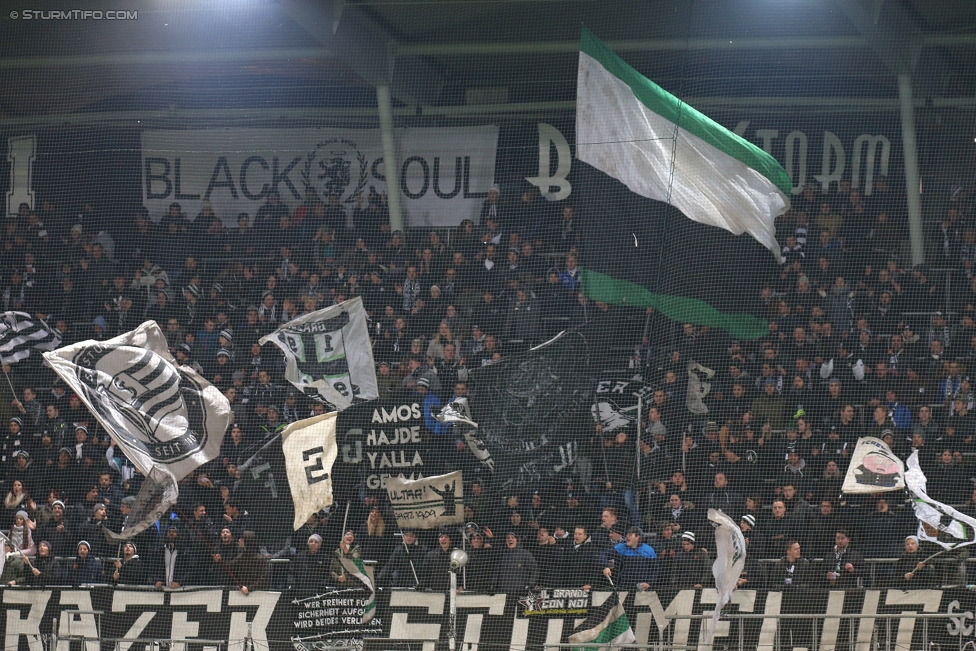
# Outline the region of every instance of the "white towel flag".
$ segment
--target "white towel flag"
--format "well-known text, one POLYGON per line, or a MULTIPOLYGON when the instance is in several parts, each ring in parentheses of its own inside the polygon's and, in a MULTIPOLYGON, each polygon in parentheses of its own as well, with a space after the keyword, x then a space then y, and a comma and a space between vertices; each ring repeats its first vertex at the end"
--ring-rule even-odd
POLYGON ((848 494, 863 494, 903 490, 905 486, 905 469, 903 463, 883 440, 873 437, 862 437, 858 441, 850 461, 841 492, 848 494))
POLYGON ((189 366, 178 366, 170 354, 164 334, 154 321, 147 321, 132 331, 106 341, 84 341, 44 354, 46 361, 80 398, 131 462, 146 478, 122 532, 118 537, 128 538, 147 528, 175 502, 178 495, 177 482, 199 466, 215 458, 219 453, 224 433, 232 418, 231 408, 225 396, 189 366))
POLYGON ((413 480, 407 480, 401 477, 388 477, 385 484, 397 525, 402 528, 426 529, 463 522, 463 480, 461 470, 444 475, 413 480))
POLYGON ((746 557, 746 544, 744 536, 738 525, 721 510, 709 508, 707 518, 715 528, 716 557, 713 563, 712 569, 718 595, 712 619, 708 621, 708 627, 699 647, 699 651, 711 648, 712 643, 722 608, 728 603, 744 568, 746 557))
POLYGON ((281 349, 286 359, 285 377, 297 388, 310 397, 330 403, 341 411, 355 402, 375 399, 379 396, 371 344, 362 299, 358 297, 294 319, 258 341, 262 345, 270 340, 281 349))
POLYGON ((291 423, 282 433, 282 449, 295 510, 294 530, 298 530, 307 520, 311 514, 333 503, 332 467, 338 456, 336 437, 336 411, 291 423))
POLYGON ((916 536, 921 540, 935 543, 947 550, 976 543, 976 519, 960 512, 955 509, 928 496, 926 492, 926 478, 918 463, 918 450, 914 450, 907 462, 908 470, 905 474, 905 482, 912 499, 916 516, 919 522, 916 536))

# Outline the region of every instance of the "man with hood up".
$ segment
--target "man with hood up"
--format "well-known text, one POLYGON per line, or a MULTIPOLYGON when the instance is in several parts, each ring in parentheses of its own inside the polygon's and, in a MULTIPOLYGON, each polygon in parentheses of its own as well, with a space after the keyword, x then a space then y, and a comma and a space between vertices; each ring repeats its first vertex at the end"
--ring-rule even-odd
POLYGON ((495 574, 494 589, 495 593, 506 593, 515 594, 538 585, 539 577, 539 570, 535 559, 532 554, 523 548, 519 547, 519 539, 515 532, 510 531, 506 534, 505 547, 496 554, 494 560, 494 570, 495 574))
POLYGON ((647 590, 654 586, 658 577, 658 567, 657 556, 653 548, 642 542, 643 533, 639 527, 634 526, 628 529, 625 540, 616 544, 610 551, 607 558, 607 565, 603 570, 604 576, 612 580, 615 587, 626 590, 635 587, 639 590, 647 590))

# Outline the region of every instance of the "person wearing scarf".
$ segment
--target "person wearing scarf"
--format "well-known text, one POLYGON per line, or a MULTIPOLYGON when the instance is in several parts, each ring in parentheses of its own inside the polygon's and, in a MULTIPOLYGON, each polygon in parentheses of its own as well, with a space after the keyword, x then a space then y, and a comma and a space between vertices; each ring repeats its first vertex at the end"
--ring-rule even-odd
POLYGON ((32 537, 32 530, 34 523, 30 521, 27 511, 19 510, 15 516, 14 523, 9 532, 9 539, 15 554, 32 557, 37 552, 32 537))

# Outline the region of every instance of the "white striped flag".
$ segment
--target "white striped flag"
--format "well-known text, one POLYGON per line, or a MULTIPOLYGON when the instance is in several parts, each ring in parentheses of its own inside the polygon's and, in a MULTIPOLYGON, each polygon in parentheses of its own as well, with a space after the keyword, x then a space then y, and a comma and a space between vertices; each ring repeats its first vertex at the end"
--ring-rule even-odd
POLYGON ((3 313, 0 319, 0 361, 4 364, 13 364, 27 359, 30 355, 32 350, 52 351, 60 345, 63 335, 56 329, 50 326, 40 319, 34 319, 29 313, 9 311, 3 313))

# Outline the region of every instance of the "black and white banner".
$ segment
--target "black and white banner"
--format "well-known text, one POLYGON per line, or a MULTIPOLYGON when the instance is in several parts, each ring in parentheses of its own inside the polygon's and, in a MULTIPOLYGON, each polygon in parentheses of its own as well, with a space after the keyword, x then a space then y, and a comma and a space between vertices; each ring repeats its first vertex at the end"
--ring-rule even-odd
POLYGON ((280 348, 286 357, 285 378, 308 396, 333 404, 338 410, 345 409, 355 402, 373 400, 379 396, 371 344, 367 328, 365 311, 360 296, 297 318, 287 323, 274 332, 261 338, 258 342, 262 345, 270 341, 280 348))
MULTIPOLYGON (((228 225, 236 225, 236 215, 242 211, 254 216, 272 189, 277 189, 285 203, 294 207, 305 201, 307 188, 314 189, 321 198, 336 193, 350 214, 360 198, 364 204, 369 193, 388 191, 380 129, 208 129, 194 130, 143 131, 142 136, 142 170, 143 202, 153 216, 163 215, 174 200, 191 216, 198 213, 202 200, 210 200, 216 213, 228 225)), ((396 130, 401 202, 407 223, 413 227, 456 225, 465 217, 477 221, 482 203, 493 183, 499 127, 492 125, 470 127, 410 128, 396 130)))
POLYGON ((391 477, 386 480, 386 491, 398 526, 402 529, 427 529, 464 522, 463 513, 464 498, 462 471, 456 471, 448 474, 410 481, 405 479, 391 477))
POLYGON ((905 490, 905 469, 903 461, 895 455, 884 441, 875 437, 862 437, 858 441, 851 458, 842 489, 845 494, 861 494, 905 490))
POLYGON ((165 337, 155 321, 147 321, 132 331, 103 342, 87 340, 44 354, 46 361, 79 397, 123 451, 128 459, 147 477, 139 496, 139 510, 147 518, 137 524, 131 516, 125 534, 134 535, 147 526, 172 503, 178 493, 175 483, 204 463, 216 457, 232 415, 228 401, 219 390, 189 367, 178 366, 169 353, 165 337))
POLYGON ((406 401, 402 402, 375 401, 356 405, 340 413, 337 418, 337 438, 339 445, 339 462, 334 467, 334 488, 338 491, 355 490, 355 486, 363 484, 367 490, 383 490, 389 477, 398 477, 409 480, 417 480, 438 472, 439 461, 430 454, 426 436, 422 406, 420 402, 406 401))
POLYGON ((28 358, 33 350, 48 351, 54 350, 61 343, 62 337, 61 333, 44 322, 38 319, 34 319, 29 313, 10 311, 0 314, 0 364, 14 364, 28 358))
MULTIPOLYGON (((382 591, 376 594, 376 614, 368 624, 360 623, 369 594, 366 590, 329 589, 313 594, 294 591, 241 593, 212 587, 169 592, 105 587, 4 590, 0 627, 7 651, 39 651, 42 636, 57 632, 61 651, 112 651, 120 638, 129 651, 148 651, 154 640, 179 640, 195 651, 203 651, 214 640, 226 640, 231 648, 260 648, 275 651, 309 651, 323 647, 380 648, 446 648, 450 629, 448 600, 444 592, 382 591)), ((976 640, 972 592, 961 589, 827 591, 814 589, 787 591, 735 590, 715 633, 716 645, 742 648, 772 650, 779 639, 785 648, 841 648, 853 641, 857 648, 928 649, 931 643, 956 650, 976 640), (815 621, 789 618, 795 614, 817 614, 828 618, 815 621), (925 623, 911 614, 930 613, 925 623)), ((460 594, 457 599, 457 634, 461 649, 521 648, 542 651, 545 645, 564 643, 583 625, 591 611, 602 606, 613 593, 544 587, 524 594, 460 594)), ((666 643, 677 648, 693 648, 702 642, 706 623, 718 597, 715 589, 620 592, 638 645, 666 643)))

